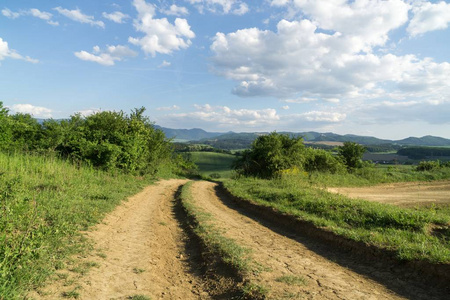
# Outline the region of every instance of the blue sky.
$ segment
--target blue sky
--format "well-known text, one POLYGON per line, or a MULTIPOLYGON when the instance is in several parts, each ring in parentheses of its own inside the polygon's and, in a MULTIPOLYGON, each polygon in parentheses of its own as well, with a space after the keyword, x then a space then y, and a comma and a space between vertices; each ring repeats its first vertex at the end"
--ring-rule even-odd
POLYGON ((267 0, 255 1, 233 0, 117 0, 113 1, 69 0, 1 0, 0 5, 0 100, 13 112, 30 113, 39 118, 65 118, 78 112, 87 115, 98 110, 121 110, 128 112, 134 108, 144 106, 150 119, 158 125, 173 128, 202 128, 208 131, 311 131, 358 134, 397 139, 413 136, 434 135, 450 138, 450 3, 445 1, 399 0, 267 0))

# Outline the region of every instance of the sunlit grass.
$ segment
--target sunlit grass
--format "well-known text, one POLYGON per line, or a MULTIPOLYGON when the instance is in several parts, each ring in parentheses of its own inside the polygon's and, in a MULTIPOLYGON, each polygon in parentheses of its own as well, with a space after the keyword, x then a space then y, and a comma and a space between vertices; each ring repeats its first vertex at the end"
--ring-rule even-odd
POLYGON ((128 175, 107 173, 83 166, 78 166, 51 156, 42 156, 15 154, 11 155, 0 153, 0 295, 5 299, 14 299, 25 295, 26 291, 41 286, 56 269, 64 268, 64 261, 69 255, 86 251, 88 243, 79 232, 100 221, 102 217, 128 196, 136 193, 151 181, 145 178, 138 178, 128 175))

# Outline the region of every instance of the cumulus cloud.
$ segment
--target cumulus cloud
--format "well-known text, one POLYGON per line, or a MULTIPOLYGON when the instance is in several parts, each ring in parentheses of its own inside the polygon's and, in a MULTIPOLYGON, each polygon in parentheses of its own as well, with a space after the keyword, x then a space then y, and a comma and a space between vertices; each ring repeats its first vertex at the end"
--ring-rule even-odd
POLYGON ((319 100, 331 103, 337 103, 351 99, 383 97, 401 99, 408 97, 432 97, 437 95, 450 96, 450 88, 448 84, 450 78, 449 63, 436 63, 431 58, 420 59, 413 55, 400 56, 376 50, 385 45, 391 31, 407 23, 409 6, 400 0, 383 1, 379 0, 369 1, 362 0, 350 1, 318 1, 301 0, 296 1, 276 1, 272 5, 289 5, 302 11, 302 20, 280 20, 275 31, 253 28, 243 29, 226 34, 220 32, 216 34, 210 47, 213 53, 214 72, 238 83, 232 93, 243 97, 258 96, 273 96, 291 103, 302 103, 319 100))
POLYGON ((165 107, 161 107, 155 109, 158 111, 168 111, 179 110, 180 108, 180 107, 176 105, 171 105, 173 106, 165 107))
POLYGON ((16 50, 12 49, 10 49, 8 43, 5 41, 0 37, 0 61, 1 61, 7 58, 17 59, 22 60, 33 63, 37 63, 40 61, 27 56, 23 56, 19 54, 16 50))
POLYGON ((280 118, 275 109, 263 109, 259 110, 243 109, 231 109, 226 106, 212 106, 208 104, 203 105, 195 105, 196 111, 187 113, 172 114, 164 117, 175 123, 188 123, 195 126, 205 126, 219 128, 234 128, 238 127, 253 128, 259 128, 266 125, 272 125, 278 122, 280 118))
POLYGON ((297 116, 298 118, 303 119, 310 122, 321 122, 336 123, 341 122, 346 119, 346 114, 336 112, 316 111, 311 111, 302 114, 298 114, 297 116))
POLYGON ((438 3, 423 2, 419 2, 412 10, 414 15, 407 28, 407 31, 413 36, 419 35, 430 31, 446 29, 450 21, 450 3, 442 1, 438 3))
POLYGON ((145 34, 145 37, 139 38, 129 37, 129 42, 140 47, 147 54, 149 54, 154 57, 156 53, 169 54, 176 50, 188 48, 191 44, 191 40, 196 36, 191 29, 186 19, 176 18, 173 25, 165 18, 158 19, 154 18, 156 9, 153 4, 149 4, 144 0, 134 0, 133 4, 138 12, 138 17, 134 21, 134 26, 136 30, 145 34))
POLYGON ((82 13, 80 9, 77 9, 79 8, 73 10, 65 9, 61 7, 57 7, 53 9, 55 10, 62 15, 72 20, 77 22, 89 24, 92 26, 97 26, 103 28, 105 28, 105 24, 101 21, 96 21, 94 17, 92 16, 86 15, 82 13))
POLYGON ((200 13, 204 13, 205 10, 209 11, 213 13, 217 13, 243 15, 249 11, 248 5, 244 2, 240 0, 185 0, 187 1, 198 9, 200 13))
POLYGON ((84 117, 85 117, 101 112, 101 109, 97 108, 89 108, 91 109, 82 110, 75 112, 80 114, 84 117))
POLYGON ((11 109, 16 113, 22 113, 29 114, 35 117, 40 118, 51 118, 52 116, 52 110, 44 107, 36 106, 29 104, 16 104, 11 107, 11 109))
POLYGON ((99 46, 93 46, 93 53, 85 51, 74 52, 75 56, 82 60, 95 62, 107 66, 114 66, 116 61, 120 61, 127 57, 134 57, 138 55, 137 53, 126 46, 120 45, 115 46, 107 46, 106 50, 102 51, 99 46))
POLYGON ((161 8, 161 12, 167 15, 172 15, 177 16, 188 15, 189 13, 188 9, 185 7, 181 7, 174 4, 169 7, 170 8, 162 9, 161 8))
POLYGON ((130 16, 119 11, 114 11, 116 12, 110 13, 103 12, 102 15, 105 18, 116 23, 120 23, 118 24, 124 23, 124 20, 128 18, 130 16))

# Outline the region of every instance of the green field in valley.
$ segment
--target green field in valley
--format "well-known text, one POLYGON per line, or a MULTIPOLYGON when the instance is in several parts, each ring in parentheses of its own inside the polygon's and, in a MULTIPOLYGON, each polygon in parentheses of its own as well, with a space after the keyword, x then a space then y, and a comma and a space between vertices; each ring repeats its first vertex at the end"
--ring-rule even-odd
POLYGON ((232 167, 233 162, 236 160, 236 156, 228 154, 219 153, 211 152, 190 152, 191 160, 198 166, 200 175, 208 177, 225 178, 230 178, 233 172, 232 167), (211 176, 211 174, 218 174, 218 176, 211 176))

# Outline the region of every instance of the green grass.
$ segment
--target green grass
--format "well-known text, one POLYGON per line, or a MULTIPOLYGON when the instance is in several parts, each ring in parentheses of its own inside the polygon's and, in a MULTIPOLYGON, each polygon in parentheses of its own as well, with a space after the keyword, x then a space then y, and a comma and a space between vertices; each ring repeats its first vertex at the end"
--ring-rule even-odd
POLYGON ((378 247, 392 250, 397 253, 398 258, 406 260, 424 260, 434 263, 450 263, 450 241, 449 234, 450 216, 447 209, 431 208, 417 209, 406 209, 384 204, 360 200, 349 199, 341 195, 333 194, 321 189, 311 186, 309 182, 294 177, 276 180, 266 180, 245 178, 224 181, 225 187, 233 194, 239 197, 250 200, 258 204, 273 207, 278 210, 314 224, 356 241, 361 241, 378 247), (430 229, 439 228, 441 234, 436 234, 430 229))
MULTIPOLYGON (((182 189, 180 196, 181 202, 190 219, 193 220, 193 229, 196 235, 202 240, 209 252, 219 257, 228 265, 236 271, 239 276, 243 278, 248 274, 258 271, 259 267, 251 258, 250 250, 239 245, 233 240, 222 235, 222 230, 215 225, 211 215, 207 213, 201 208, 196 205, 190 193, 190 188, 193 182, 188 182, 182 189)), ((245 281, 242 291, 245 296, 250 299, 256 299, 263 298, 266 292, 264 287, 245 281)))
MULTIPOLYGON (((5 299, 13 299, 24 297, 28 290, 42 286, 55 270, 65 268, 65 261, 70 255, 79 254, 88 250, 88 241, 79 233, 99 221, 126 197, 134 194, 150 183, 150 179, 118 174, 110 174, 90 168, 79 166, 51 157, 28 155, 9 155, 0 153, 0 295, 5 299)), ((81 273, 90 266, 77 267, 81 273)))
POLYGON ((201 176, 208 177, 215 177, 209 175, 214 174, 218 174, 222 178, 230 178, 232 175, 232 169, 231 167, 237 156, 235 156, 228 154, 209 152, 190 152, 192 161, 199 167, 199 172, 201 176))
POLYGON ((299 276, 285 275, 275 279, 275 281, 285 283, 289 285, 307 285, 307 280, 303 277, 299 276))

